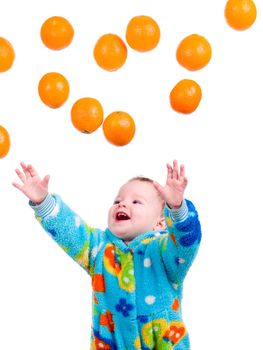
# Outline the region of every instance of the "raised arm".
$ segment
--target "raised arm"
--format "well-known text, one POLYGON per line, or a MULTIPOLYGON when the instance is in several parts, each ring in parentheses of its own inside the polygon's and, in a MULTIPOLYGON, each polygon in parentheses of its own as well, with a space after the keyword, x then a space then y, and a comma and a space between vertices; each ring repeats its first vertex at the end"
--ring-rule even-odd
POLYGON ((104 237, 103 232, 97 229, 94 229, 89 226, 72 210, 66 205, 58 195, 52 195, 48 193, 48 187, 49 177, 47 174, 42 180, 32 165, 26 165, 21 162, 22 171, 18 169, 15 170, 22 183, 21 185, 13 181, 12 185, 22 192, 30 199, 30 205, 35 212, 35 216, 44 229, 50 236, 64 251, 87 271, 93 276, 95 256, 94 251, 98 249, 104 237))
POLYGON ((184 199, 184 192, 187 185, 188 181, 185 175, 185 169, 183 165, 179 167, 177 162, 175 159, 172 166, 167 163, 167 178, 165 186, 155 183, 155 187, 159 192, 166 204, 165 206, 164 213, 168 234, 160 239, 160 249, 162 257, 169 279, 175 284, 180 286, 186 275, 197 253, 201 239, 201 229, 198 214, 192 202, 188 200, 184 199))

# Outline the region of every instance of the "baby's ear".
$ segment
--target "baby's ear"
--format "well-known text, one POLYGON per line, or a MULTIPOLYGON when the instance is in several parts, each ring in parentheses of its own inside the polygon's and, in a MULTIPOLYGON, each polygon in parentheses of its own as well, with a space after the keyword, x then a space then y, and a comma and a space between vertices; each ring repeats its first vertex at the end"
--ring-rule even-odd
POLYGON ((160 216, 157 222, 155 228, 154 226, 154 230, 165 230, 166 228, 166 224, 164 216, 162 216, 164 215, 160 216))

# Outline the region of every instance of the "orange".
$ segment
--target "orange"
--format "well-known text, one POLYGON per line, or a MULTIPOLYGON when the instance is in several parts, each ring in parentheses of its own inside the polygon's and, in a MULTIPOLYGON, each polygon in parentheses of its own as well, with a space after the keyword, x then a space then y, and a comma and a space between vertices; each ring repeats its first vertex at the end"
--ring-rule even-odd
POLYGON ((196 110, 201 100, 202 96, 202 92, 200 86, 194 80, 183 79, 176 84, 173 88, 170 93, 170 102, 171 106, 175 111, 180 113, 187 114, 191 113, 196 110))
POLYGON ((13 47, 9 41, 2 37, 0 37, 0 72, 4 72, 8 70, 12 67, 14 59, 15 59, 15 53, 13 47))
POLYGON ((103 131, 106 138, 111 144, 118 146, 122 146, 126 145, 133 139, 135 132, 135 123, 132 117, 128 113, 121 111, 115 111, 108 115, 105 120, 103 124, 103 131))
POLYGON ((102 68, 108 71, 114 71, 118 69, 123 66, 126 60, 127 56, 127 48, 125 44, 122 39, 118 36, 114 34, 105 34, 99 38, 95 45, 93 53, 95 59, 98 65, 102 68))
POLYGON ((72 26, 68 20, 63 17, 58 16, 54 16, 47 19, 42 25, 40 32, 41 39, 45 46, 49 48, 49 49, 58 50, 64 49, 65 47, 69 46, 73 39, 74 34, 74 30, 72 26))
POLYGON ((44 75, 39 82, 38 88, 38 92, 41 99, 43 103, 52 108, 58 108, 63 105, 66 101, 69 95, 69 84, 66 78, 62 74, 55 72, 51 72, 44 75))
POLYGON ((4 127, 0 125, 0 158, 4 158, 8 153, 10 148, 10 137, 8 132, 4 127))
POLYGON ((126 39, 129 46, 135 50, 142 52, 151 50, 155 48, 159 42, 160 38, 160 29, 158 25, 154 19, 148 16, 140 15, 142 16, 136 16, 131 19, 128 24, 126 30, 126 39))
POLYGON ((100 102, 94 98, 85 97, 87 98, 82 98, 76 101, 73 105, 71 111, 71 120, 75 128, 81 132, 86 133, 91 133, 95 131, 102 124, 103 120, 103 109, 100 102))
POLYGON ((197 34, 193 34, 184 38, 179 44, 177 48, 176 55, 177 60, 182 66, 191 71, 199 70, 208 64, 211 58, 212 50, 209 42, 204 37, 197 34))
POLYGON ((255 4, 252 0, 228 0, 225 7, 225 17, 228 24, 228 25, 237 30, 244 30, 249 28, 254 22, 257 16, 257 10, 255 4))

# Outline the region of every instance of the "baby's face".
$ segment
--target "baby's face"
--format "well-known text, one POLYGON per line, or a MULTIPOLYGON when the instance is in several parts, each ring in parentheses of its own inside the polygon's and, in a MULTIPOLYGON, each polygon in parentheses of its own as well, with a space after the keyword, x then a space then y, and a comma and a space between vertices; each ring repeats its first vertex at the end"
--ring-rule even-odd
POLYGON ((165 227, 162 209, 163 204, 157 192, 152 183, 148 182, 144 182, 137 180, 132 180, 121 187, 112 207, 110 209, 108 215, 108 226, 113 234, 121 238, 127 243, 137 236, 142 233, 153 230, 164 229, 165 227))

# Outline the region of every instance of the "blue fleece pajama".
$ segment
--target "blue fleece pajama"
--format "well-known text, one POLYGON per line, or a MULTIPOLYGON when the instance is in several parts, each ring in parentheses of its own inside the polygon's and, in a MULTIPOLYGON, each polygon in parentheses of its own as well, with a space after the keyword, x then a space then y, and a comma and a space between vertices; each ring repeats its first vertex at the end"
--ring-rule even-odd
POLYGON ((56 195, 48 195, 43 203, 38 206, 31 205, 39 222, 50 235, 66 252, 70 256, 88 272, 91 277, 93 292, 93 308, 91 342, 91 349, 131 350, 136 349, 148 350, 152 349, 167 350, 173 349, 182 350, 190 350, 189 337, 182 319, 181 308, 183 281, 197 253, 201 237, 201 230, 197 212, 193 204, 188 200, 184 200, 183 205, 178 211, 169 209, 167 204, 164 209, 167 231, 155 231, 143 233, 127 244, 113 234, 109 229, 103 230, 93 228, 89 226, 56 195))

